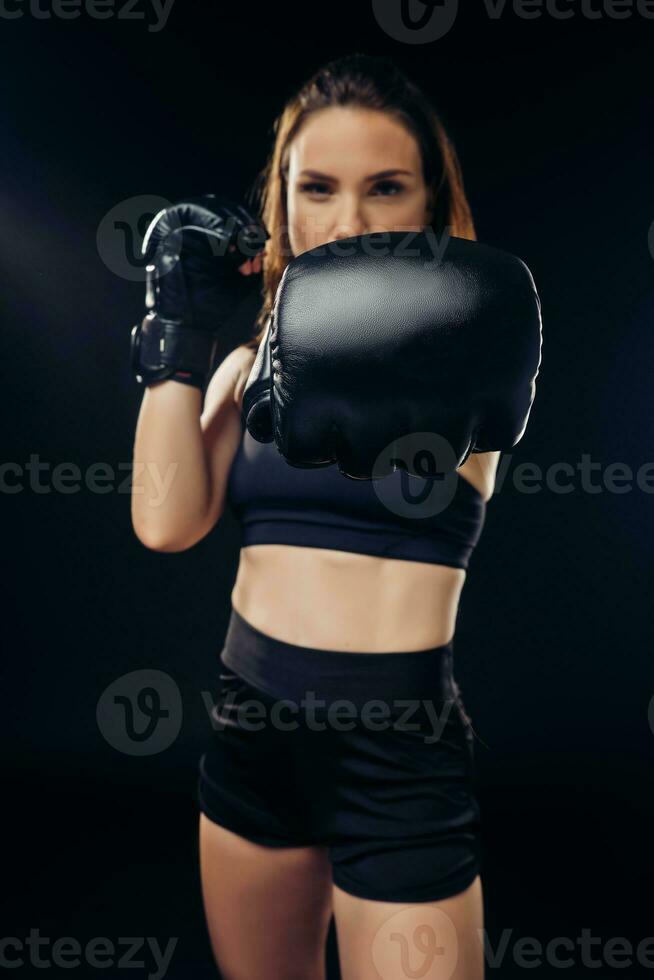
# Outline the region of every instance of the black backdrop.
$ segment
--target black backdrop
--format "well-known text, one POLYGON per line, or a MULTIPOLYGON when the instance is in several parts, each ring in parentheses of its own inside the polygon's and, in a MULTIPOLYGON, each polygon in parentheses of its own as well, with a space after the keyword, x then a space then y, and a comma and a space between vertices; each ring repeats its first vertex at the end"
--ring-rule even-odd
MULTIPOLYGON (((324 60, 355 49, 390 54, 431 92, 457 144, 480 239, 520 255, 532 269, 543 304, 544 342, 538 392, 526 437, 501 461, 501 475, 464 590, 455 643, 457 676, 475 726, 478 791, 484 819, 486 925, 490 947, 506 949, 488 975, 521 976, 519 940, 571 939, 574 975, 612 976, 629 954, 611 960, 606 944, 620 936, 631 942, 634 976, 637 944, 651 934, 652 724, 653 675, 649 625, 652 584, 652 326, 654 267, 648 236, 653 217, 651 76, 654 24, 634 7, 568 2, 569 20, 546 11, 529 20, 509 5, 495 18, 482 3, 465 6, 446 35, 427 44, 403 44, 380 26, 371 3, 211 5, 177 0, 161 30, 148 4, 131 8, 143 17, 96 19, 86 9, 70 21, 16 1, 2 11, 2 208, 4 453, 4 638, 1 747, 4 778, 3 934, 24 943, 33 929, 53 943, 59 937, 108 937, 119 951, 119 936, 177 938, 167 976, 215 977, 202 911, 197 862, 196 763, 210 732, 206 703, 216 692, 216 670, 238 558, 238 526, 229 513, 209 537, 184 554, 147 552, 131 530, 128 481, 135 422, 142 395, 127 366, 129 328, 142 313, 142 285, 128 275, 128 235, 106 233, 108 214, 131 198, 153 194, 169 199, 212 189, 242 195, 265 162, 275 117, 287 96, 324 60), (109 686, 138 670, 164 672, 176 732, 157 751, 140 755, 107 729, 109 686), (597 939, 593 970, 578 944, 585 931, 597 939), (531 463, 531 493, 518 480, 531 463)), ((561 975, 552 958, 543 953, 539 975, 561 975)), ((83 959, 73 976, 97 976, 99 970, 83 959)), ((330 978, 338 976, 332 931, 329 949, 330 978)), ((24 945, 22 975, 37 970, 24 945)), ((139 976, 155 970, 146 949, 139 976)))

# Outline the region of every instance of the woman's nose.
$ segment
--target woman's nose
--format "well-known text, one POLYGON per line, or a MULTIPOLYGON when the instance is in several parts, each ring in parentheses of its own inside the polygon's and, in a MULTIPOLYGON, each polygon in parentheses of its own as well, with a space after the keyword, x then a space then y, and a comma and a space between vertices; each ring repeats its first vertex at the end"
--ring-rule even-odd
POLYGON ((333 230, 333 236, 332 240, 338 240, 365 234, 366 230, 366 224, 359 215, 352 215, 338 221, 333 230))

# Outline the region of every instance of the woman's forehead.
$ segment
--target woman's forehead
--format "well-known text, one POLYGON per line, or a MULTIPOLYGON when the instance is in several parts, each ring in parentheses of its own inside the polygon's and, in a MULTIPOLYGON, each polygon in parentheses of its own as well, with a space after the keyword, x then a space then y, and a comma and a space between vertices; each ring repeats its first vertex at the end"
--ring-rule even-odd
POLYGON ((337 178, 353 175, 368 177, 382 170, 392 169, 417 170, 420 162, 419 148, 415 139, 402 123, 384 112, 341 107, 332 107, 310 114, 289 147, 289 167, 297 176, 305 169, 314 170, 326 176, 337 178))

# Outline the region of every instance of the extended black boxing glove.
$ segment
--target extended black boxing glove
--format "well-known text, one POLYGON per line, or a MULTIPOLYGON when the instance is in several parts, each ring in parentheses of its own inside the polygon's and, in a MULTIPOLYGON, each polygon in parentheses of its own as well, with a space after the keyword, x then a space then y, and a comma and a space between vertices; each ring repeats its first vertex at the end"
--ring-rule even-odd
POLYGON ((131 339, 132 367, 137 380, 146 385, 171 378, 203 389, 211 371, 220 329, 259 283, 259 275, 244 276, 237 268, 261 252, 269 235, 263 225, 243 207, 223 197, 209 194, 187 199, 159 212, 150 224, 143 241, 142 252, 147 261, 146 305, 149 311, 144 320, 133 328, 131 339))
POLYGON ((417 476, 425 476, 425 452, 433 455, 434 433, 440 447, 429 471, 444 474, 460 467, 472 451, 508 450, 523 436, 535 394, 535 380, 540 367, 542 336, 540 303, 530 271, 519 258, 480 243, 451 237, 440 257, 431 233, 385 232, 353 237, 303 252, 288 264, 277 291, 270 324, 245 387, 242 410, 250 434, 260 441, 274 441, 289 464, 302 467, 326 466, 336 462, 342 474, 358 479, 380 478, 400 467, 417 476))
POLYGON ((261 340, 244 390, 242 404, 242 417, 249 432, 255 440, 261 443, 273 442, 271 399, 272 395, 271 383, 270 342, 271 318, 269 317, 261 340))

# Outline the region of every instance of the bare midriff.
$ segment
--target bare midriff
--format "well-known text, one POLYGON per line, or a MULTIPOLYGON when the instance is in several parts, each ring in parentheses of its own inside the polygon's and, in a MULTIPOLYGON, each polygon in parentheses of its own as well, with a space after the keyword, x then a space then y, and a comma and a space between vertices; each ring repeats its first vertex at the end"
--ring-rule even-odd
POLYGON ((231 597, 234 608, 250 625, 275 638, 290 643, 321 649, 357 652, 395 652, 427 649, 447 643, 453 635, 459 598, 466 574, 463 569, 414 561, 390 559, 320 548, 272 544, 242 547, 236 580, 231 597))
POLYGON ((277 544, 261 544, 242 547, 236 580, 231 595, 232 606, 248 623, 272 637, 289 643, 320 649, 354 652, 404 652, 425 650, 446 644, 453 638, 460 596, 466 577, 465 569, 438 564, 385 558, 328 549, 277 544))

